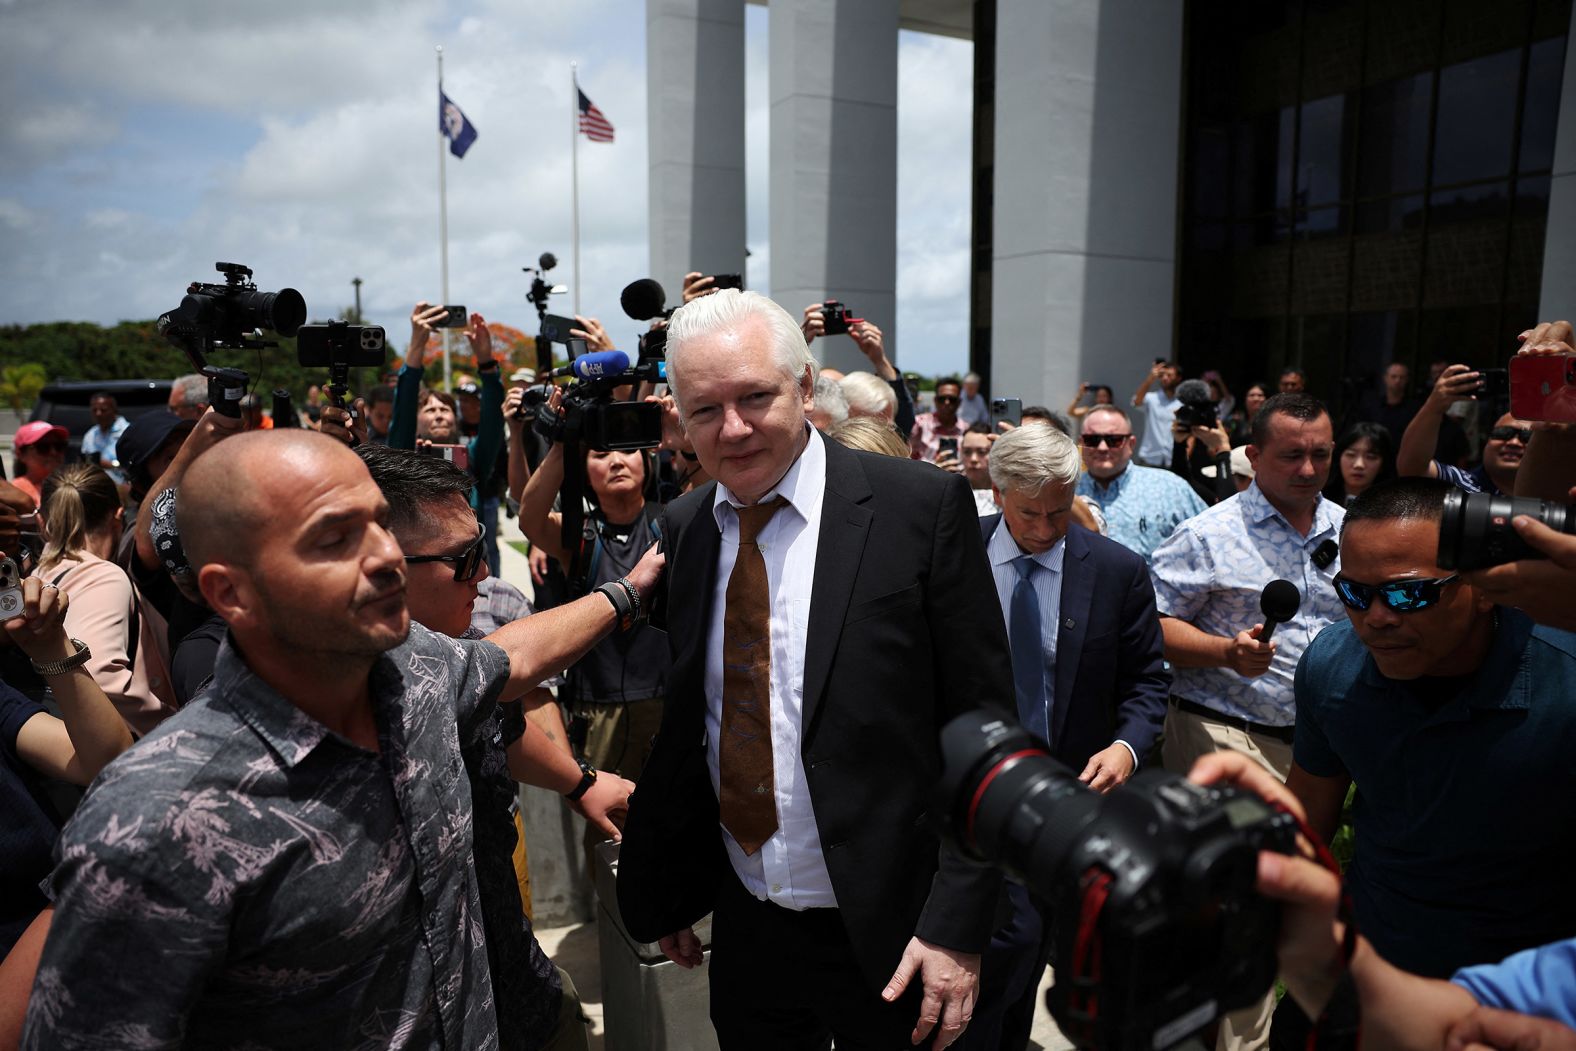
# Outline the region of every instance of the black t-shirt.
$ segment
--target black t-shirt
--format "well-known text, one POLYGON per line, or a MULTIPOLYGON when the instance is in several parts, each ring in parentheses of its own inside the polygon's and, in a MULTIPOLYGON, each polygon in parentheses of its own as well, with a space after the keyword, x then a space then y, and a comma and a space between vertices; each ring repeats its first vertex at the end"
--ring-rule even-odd
POLYGON ((212 615, 178 642, 172 655, 170 672, 172 687, 177 703, 183 707, 212 679, 219 649, 227 630, 227 625, 216 613, 212 615))
POLYGON ((5 955, 47 902, 38 886, 51 870, 53 846, 59 831, 59 823, 44 794, 40 777, 19 758, 15 745, 22 725, 45 710, 13 688, 0 681, 0 959, 5 955))
MULTIPOLYGON (((568 678, 571 700, 585 702, 622 703, 664 696, 671 655, 664 634, 644 624, 629 631, 616 631, 606 637, 573 667, 568 678)), ((627 575, 658 537, 653 525, 660 518, 661 508, 648 503, 635 523, 621 524, 607 523, 597 511, 587 518, 587 527, 599 531, 602 549, 589 582, 590 589, 627 575)))

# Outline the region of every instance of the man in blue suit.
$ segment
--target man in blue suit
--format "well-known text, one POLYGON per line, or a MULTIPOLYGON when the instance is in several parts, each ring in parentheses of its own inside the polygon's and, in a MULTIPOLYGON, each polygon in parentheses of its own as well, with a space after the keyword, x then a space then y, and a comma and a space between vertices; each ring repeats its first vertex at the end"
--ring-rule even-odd
MULTIPOLYGON (((1125 782, 1152 748, 1163 724, 1170 685, 1152 585, 1141 555, 1070 522, 1070 515, 1082 459, 1073 440, 1050 427, 1024 426, 996 440, 990 454, 990 475, 1004 513, 980 522, 1008 630, 1019 720, 1049 746, 1052 755, 1096 791, 1110 791, 1125 782)), ((997 930, 982 967, 980 999, 971 1025, 957 1046, 976 1049, 1024 1048, 1030 1034, 1038 979, 1050 955, 1051 934, 1024 888, 1010 883, 1006 896, 1011 915, 997 930)))

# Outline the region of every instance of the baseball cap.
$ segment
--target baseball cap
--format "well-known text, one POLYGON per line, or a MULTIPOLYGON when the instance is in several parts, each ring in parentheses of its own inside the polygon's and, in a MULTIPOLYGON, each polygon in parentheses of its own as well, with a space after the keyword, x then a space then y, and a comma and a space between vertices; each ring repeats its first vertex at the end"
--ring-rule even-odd
POLYGON ((480 392, 479 386, 471 382, 465 382, 455 386, 454 391, 455 395, 460 396, 479 396, 480 392))
POLYGON ((117 443, 116 450, 118 461, 125 466, 138 466, 150 459, 169 439, 177 430, 187 434, 195 425, 195 421, 183 419, 167 411, 160 410, 137 417, 124 431, 117 443))
POLYGON ((19 449, 30 446, 50 437, 67 440, 70 432, 65 427, 42 421, 33 421, 18 427, 13 442, 14 448, 19 449))
POLYGON ((514 383, 530 383, 534 382, 535 374, 533 370, 523 367, 514 371, 510 376, 510 381, 514 383))
POLYGON ((1246 446, 1239 446, 1231 450, 1231 468, 1233 474, 1251 479, 1255 477, 1255 471, 1246 454, 1246 446))

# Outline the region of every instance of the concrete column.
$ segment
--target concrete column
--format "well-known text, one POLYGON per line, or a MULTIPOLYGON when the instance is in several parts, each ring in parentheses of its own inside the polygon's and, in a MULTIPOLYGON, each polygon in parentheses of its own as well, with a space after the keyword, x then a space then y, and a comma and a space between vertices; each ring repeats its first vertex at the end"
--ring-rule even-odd
POLYGON ((1154 358, 1171 355, 1173 346, 1173 297, 1182 77, 1182 5, 1141 0, 998 0, 996 35, 994 226, 992 260, 992 393, 1060 409, 1082 381, 1110 384, 1124 406, 1154 358))
POLYGON ((1574 19, 1567 39, 1546 232, 1539 314, 1539 321, 1576 316, 1576 245, 1568 235, 1576 226, 1576 19, 1574 19))
MULTIPOLYGON (((880 326, 894 360, 901 351, 895 327, 898 0, 772 0, 769 6, 770 62, 770 277, 773 297, 797 317, 803 305, 833 297, 880 326)), ((824 363, 845 369, 868 368, 868 363, 849 338, 838 336, 817 343, 813 348, 824 363)))
POLYGON ((651 274, 666 288, 669 305, 679 304, 682 275, 692 269, 707 273, 744 273, 746 248, 745 163, 744 0, 647 0, 648 128, 648 164, 651 274))

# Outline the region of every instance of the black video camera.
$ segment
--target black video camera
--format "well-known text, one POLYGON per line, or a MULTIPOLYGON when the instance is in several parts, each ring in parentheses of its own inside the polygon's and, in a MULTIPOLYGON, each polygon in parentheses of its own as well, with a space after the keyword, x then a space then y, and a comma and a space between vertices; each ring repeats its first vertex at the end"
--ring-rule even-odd
POLYGON ((273 293, 259 291, 252 281, 252 269, 240 264, 217 262, 215 268, 225 276, 225 284, 192 282, 178 307, 161 315, 156 322, 157 332, 186 353, 200 373, 209 368, 205 355, 209 349, 256 349, 275 345, 271 342, 251 337, 254 330, 270 331, 285 337, 294 336, 306 318, 306 306, 300 293, 289 287, 273 293))
POLYGON ((1211 394, 1208 384, 1204 380, 1193 379, 1181 382, 1176 389, 1177 405, 1174 416, 1175 422, 1190 429, 1196 426, 1214 428, 1219 423, 1216 403, 1211 394))
POLYGON ((1254 891, 1260 850, 1294 851, 1296 818, 1273 809, 1256 795, 1224 786, 1204 787, 1163 771, 1141 771, 1121 788, 1103 796, 1085 787, 1020 726, 979 711, 953 719, 941 732, 943 768, 936 805, 946 835, 971 857, 990 862, 1029 888, 1054 914, 1057 968, 1047 1002, 1062 1032, 1078 1046, 1113 1051, 1150 1051, 1175 1045, 1228 1010, 1248 1005, 1269 989, 1275 979, 1279 906, 1254 891))
POLYGON ((1440 522, 1438 563, 1441 568, 1457 571, 1475 570, 1527 559, 1546 559, 1546 555, 1526 544, 1511 524, 1516 515, 1527 515, 1560 533, 1576 534, 1576 505, 1562 505, 1535 499, 1485 493, 1466 493, 1454 488, 1445 495, 1440 522))
POLYGON ((822 314, 824 326, 824 334, 829 336, 847 333, 851 325, 861 323, 866 319, 852 316, 851 312, 841 301, 829 300, 822 303, 822 314))

